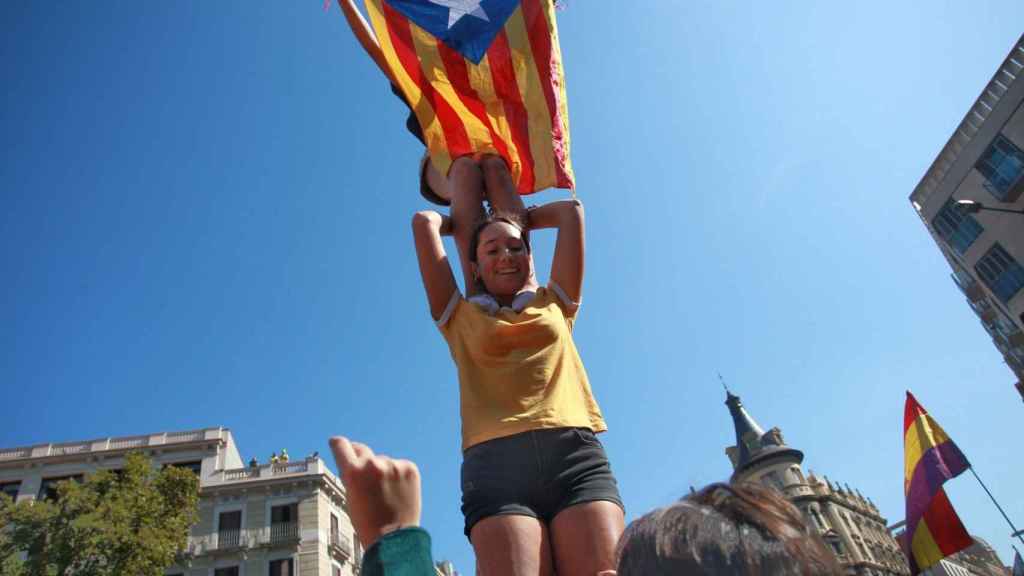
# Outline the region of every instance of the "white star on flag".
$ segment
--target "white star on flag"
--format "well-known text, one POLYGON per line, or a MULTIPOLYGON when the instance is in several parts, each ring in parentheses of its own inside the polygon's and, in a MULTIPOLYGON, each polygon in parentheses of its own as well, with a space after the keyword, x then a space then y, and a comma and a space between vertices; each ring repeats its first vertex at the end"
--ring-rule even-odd
POLYGON ((483 0, 428 0, 430 3, 444 7, 449 9, 448 29, 450 29, 465 16, 469 15, 485 21, 490 21, 488 15, 480 5, 483 0))

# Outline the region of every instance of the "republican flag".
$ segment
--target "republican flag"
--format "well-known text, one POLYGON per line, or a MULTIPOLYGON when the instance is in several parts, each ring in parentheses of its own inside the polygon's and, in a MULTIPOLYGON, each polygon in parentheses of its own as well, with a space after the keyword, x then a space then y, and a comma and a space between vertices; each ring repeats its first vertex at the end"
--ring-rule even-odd
POLYGON ((573 188, 567 102, 553 0, 366 0, 368 13, 384 55, 398 85, 419 120, 432 161, 441 174, 446 174, 453 160, 461 156, 493 153, 506 159, 519 194, 528 194, 550 187, 573 188))
POLYGON ((917 574, 936 564, 943 558, 970 546, 973 542, 941 487, 946 481, 960 474, 970 466, 966 458, 943 430, 930 416, 911 393, 907 392, 904 421, 906 521, 905 541, 912 575, 917 574))

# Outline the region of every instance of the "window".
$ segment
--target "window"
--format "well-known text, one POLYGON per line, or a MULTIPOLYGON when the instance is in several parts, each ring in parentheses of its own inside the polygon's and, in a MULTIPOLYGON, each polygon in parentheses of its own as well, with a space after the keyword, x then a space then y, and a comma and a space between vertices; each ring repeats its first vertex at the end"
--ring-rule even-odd
POLYGON ((298 539, 298 506, 295 502, 287 505, 273 506, 271 509, 271 542, 298 539))
POLYGON ((167 463, 164 467, 171 467, 187 469, 192 471, 197 477, 201 477, 201 461, 190 461, 186 462, 167 463))
POLYGON ((18 482, 14 482, 0 483, 0 493, 4 494, 8 496, 13 500, 16 500, 21 484, 19 480, 18 482))
POLYGON ((932 221, 933 226, 943 240, 959 254, 963 255, 967 249, 983 231, 982 227, 973 216, 961 209, 951 197, 932 221))
POLYGON ((289 523, 297 521, 297 504, 293 503, 291 504, 277 506, 273 506, 271 510, 271 520, 272 524, 289 523))
POLYGON ((332 565, 332 576, 341 576, 341 567, 336 564, 332 565))
POLYGON ((269 576, 293 576, 294 572, 293 569, 293 559, 289 558, 287 559, 275 560, 270 562, 269 567, 269 576))
POLYGON ((999 244, 995 244, 975 265, 975 270, 984 282, 1003 303, 1007 303, 1024 285, 1024 268, 1005 251, 999 244))
POLYGON ((239 566, 232 566, 230 567, 216 568, 214 571, 214 576, 240 576, 239 566))
POLYGON ((984 186, 995 198, 1001 201, 1011 201, 1010 196, 1015 185, 1020 182, 1022 173, 1024 173, 1024 153, 1015 145, 1000 134, 995 139, 977 163, 976 168, 987 180, 984 186))
POLYGON ((56 501, 58 497, 57 484, 63 481, 70 480, 77 482, 81 482, 83 478, 82 474, 42 479, 37 499, 40 500, 56 501))
POLYGON ((800 466, 791 466, 790 470, 800 484, 806 483, 806 481, 799 467, 800 466))
POLYGON ((834 532, 830 532, 824 536, 824 540, 828 543, 834 552, 838 556, 842 556, 844 552, 843 551, 843 547, 839 536, 834 532))
POLYGON ((812 513, 817 523, 823 529, 828 529, 829 527, 828 523, 826 522, 824 517, 821 513, 819 509, 815 507, 816 508, 812 508, 812 513))
POLYGON ((218 549, 238 547, 240 545, 241 525, 241 517, 242 513, 239 509, 235 511, 221 512, 218 521, 218 549))
POLYGON ((331 513, 330 516, 330 543, 333 545, 340 545, 340 541, 339 520, 335 514, 331 513))

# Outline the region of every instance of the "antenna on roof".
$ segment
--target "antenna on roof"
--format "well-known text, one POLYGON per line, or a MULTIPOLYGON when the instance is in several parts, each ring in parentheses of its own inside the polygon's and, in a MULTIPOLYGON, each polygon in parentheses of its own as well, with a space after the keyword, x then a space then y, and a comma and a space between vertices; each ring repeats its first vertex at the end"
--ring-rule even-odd
POLYGON ((719 380, 727 394, 731 394, 731 392, 726 384, 722 376, 719 371, 717 374, 719 380))

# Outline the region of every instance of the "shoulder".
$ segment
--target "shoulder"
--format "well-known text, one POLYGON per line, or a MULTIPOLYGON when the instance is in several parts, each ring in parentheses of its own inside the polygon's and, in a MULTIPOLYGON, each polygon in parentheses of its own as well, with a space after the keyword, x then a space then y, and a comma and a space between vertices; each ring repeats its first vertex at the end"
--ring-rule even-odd
POLYGON ((567 318, 575 317, 581 304, 581 300, 579 301, 572 300, 567 294, 555 281, 551 280, 546 288, 541 288, 538 295, 558 304, 565 314, 567 318))

